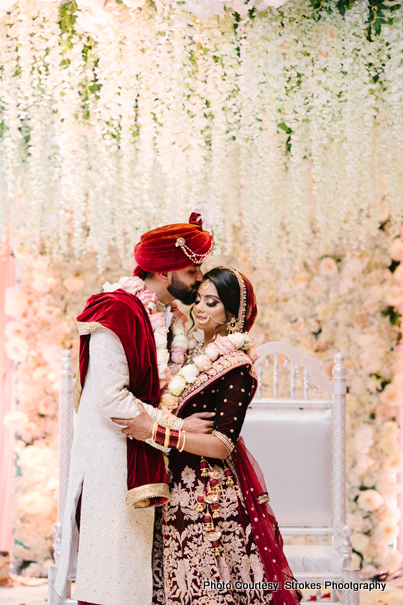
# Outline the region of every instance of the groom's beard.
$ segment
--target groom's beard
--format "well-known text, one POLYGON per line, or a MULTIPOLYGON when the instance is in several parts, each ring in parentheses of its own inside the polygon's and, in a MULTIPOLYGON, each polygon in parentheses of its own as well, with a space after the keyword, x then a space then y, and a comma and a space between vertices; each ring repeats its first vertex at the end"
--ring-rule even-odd
POLYGON ((191 305, 195 302, 197 294, 198 289, 201 282, 196 282, 195 286, 188 286, 178 278, 175 272, 173 272, 172 277, 172 282, 167 288, 168 292, 177 299, 186 305, 191 305))

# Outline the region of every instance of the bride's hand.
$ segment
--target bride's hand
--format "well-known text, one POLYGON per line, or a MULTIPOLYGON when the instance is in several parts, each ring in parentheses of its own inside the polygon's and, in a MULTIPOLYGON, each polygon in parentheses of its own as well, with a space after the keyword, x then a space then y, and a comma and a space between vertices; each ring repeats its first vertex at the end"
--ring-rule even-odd
POLYGON ((214 419, 213 418, 215 414, 214 412, 202 412, 200 413, 195 413, 189 417, 185 419, 184 418, 183 429, 188 432, 199 433, 207 434, 212 432, 214 423, 214 419))

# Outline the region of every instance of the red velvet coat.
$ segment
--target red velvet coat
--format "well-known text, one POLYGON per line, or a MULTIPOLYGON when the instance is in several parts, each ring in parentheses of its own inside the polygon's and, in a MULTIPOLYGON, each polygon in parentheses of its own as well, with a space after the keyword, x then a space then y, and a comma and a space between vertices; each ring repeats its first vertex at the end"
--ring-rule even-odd
MULTIPOLYGON (((80 323, 99 324, 115 333, 123 345, 129 367, 130 381, 129 389, 135 397, 146 403, 157 406, 160 398, 160 388, 154 335, 148 315, 138 298, 120 289, 113 292, 94 295, 88 299, 85 309, 77 319, 80 323)), ((135 507, 155 506, 167 501, 167 476, 162 452, 141 441, 127 440, 127 477, 128 499, 135 507)), ((80 383, 83 388, 88 368, 90 333, 80 336, 80 383)))

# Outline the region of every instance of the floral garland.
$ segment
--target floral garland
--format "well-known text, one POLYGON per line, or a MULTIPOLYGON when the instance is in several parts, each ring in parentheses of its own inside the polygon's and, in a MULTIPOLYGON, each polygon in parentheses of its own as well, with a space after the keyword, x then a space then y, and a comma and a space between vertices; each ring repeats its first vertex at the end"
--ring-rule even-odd
POLYGON ((174 413, 178 406, 179 398, 188 387, 196 380, 200 373, 204 372, 210 369, 213 363, 221 356, 237 350, 244 350, 253 363, 259 356, 253 341, 248 333, 237 333, 229 334, 226 336, 217 335, 215 341, 209 344, 202 353, 194 357, 192 361, 181 368, 174 378, 171 380, 161 398, 159 408, 165 411, 174 413))
POLYGON ((137 296, 144 306, 149 316, 154 335, 157 352, 157 361, 161 390, 165 387, 176 373, 177 374, 185 361, 188 347, 188 341, 185 329, 186 317, 176 306, 170 311, 160 302, 155 294, 146 289, 145 282, 135 275, 134 277, 121 277, 117 283, 111 284, 107 281, 103 286, 104 292, 112 292, 118 289, 122 289, 131 294, 137 296), (172 330, 173 338, 170 352, 168 349, 168 333, 170 328, 172 330))

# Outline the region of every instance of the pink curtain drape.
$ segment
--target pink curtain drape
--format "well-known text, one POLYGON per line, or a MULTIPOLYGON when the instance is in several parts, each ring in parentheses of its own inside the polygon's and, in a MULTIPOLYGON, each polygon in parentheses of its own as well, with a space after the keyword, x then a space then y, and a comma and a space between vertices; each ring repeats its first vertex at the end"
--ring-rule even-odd
POLYGON ((13 447, 14 443, 14 433, 3 426, 3 419, 6 414, 13 409, 15 400, 14 380, 15 364, 7 356, 5 352, 5 341, 4 332, 7 319, 5 312, 5 289, 15 284, 15 275, 14 258, 8 254, 0 257, 0 385, 0 550, 12 552, 13 539, 11 526, 14 465, 13 447))
MULTIPOLYGON (((398 481, 402 489, 398 496, 398 503, 401 514, 399 525, 399 531, 397 543, 397 548, 399 552, 403 555, 403 469, 399 474, 398 481)), ((398 409, 398 414, 397 418, 399 426, 399 450, 403 453, 403 404, 401 403, 398 409)), ((403 354, 401 360, 401 365, 403 368, 403 354)), ((399 310, 402 312, 402 309, 399 310)))

